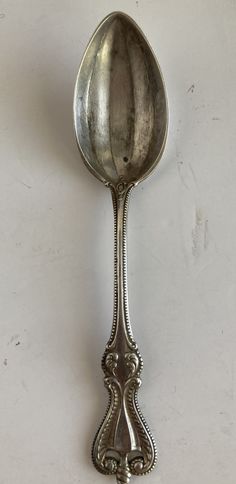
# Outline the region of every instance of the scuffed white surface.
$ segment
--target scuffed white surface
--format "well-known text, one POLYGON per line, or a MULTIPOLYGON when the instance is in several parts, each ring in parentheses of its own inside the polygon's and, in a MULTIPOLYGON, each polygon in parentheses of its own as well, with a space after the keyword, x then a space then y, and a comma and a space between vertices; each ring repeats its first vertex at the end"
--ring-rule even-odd
POLYGON ((65 484, 114 482, 95 471, 90 462, 90 443, 106 407, 107 395, 103 389, 100 359, 109 333, 112 317, 113 243, 112 211, 109 193, 86 169, 79 158, 72 129, 72 100, 74 83, 80 59, 89 38, 101 19, 112 10, 123 10, 134 18, 146 34, 159 60, 167 86, 170 114, 170 127, 166 151, 156 172, 133 193, 130 206, 129 223, 129 265, 130 311, 135 335, 144 359, 143 388, 140 394, 141 407, 158 442, 160 467, 142 481, 151 484, 234 484, 236 480, 235 386, 236 304, 236 165, 235 161, 236 63, 236 1, 188 0, 91 1, 57 0, 30 1, 2 0, 0 14, 0 63, 1 67, 0 154, 1 173, 0 182, 0 297, 0 382, 1 388, 0 411, 0 484, 65 484))

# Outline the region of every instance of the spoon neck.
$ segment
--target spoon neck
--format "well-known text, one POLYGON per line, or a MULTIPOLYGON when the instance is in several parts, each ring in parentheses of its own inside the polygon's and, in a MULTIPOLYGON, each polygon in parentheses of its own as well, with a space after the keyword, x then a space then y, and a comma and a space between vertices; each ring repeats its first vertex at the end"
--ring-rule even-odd
POLYGON ((130 193, 134 185, 132 184, 127 185, 121 181, 116 187, 110 186, 112 196, 114 215, 114 297, 113 320, 113 325, 109 345, 118 345, 125 341, 125 345, 133 346, 134 342, 129 318, 128 295, 127 272, 127 220, 129 200, 130 193))

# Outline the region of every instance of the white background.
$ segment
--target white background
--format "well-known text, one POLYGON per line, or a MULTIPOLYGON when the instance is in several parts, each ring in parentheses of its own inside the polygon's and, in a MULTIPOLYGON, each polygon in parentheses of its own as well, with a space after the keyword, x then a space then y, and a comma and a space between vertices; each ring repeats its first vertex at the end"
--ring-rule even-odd
POLYGON ((143 386, 140 395, 141 407, 158 442, 159 466, 148 476, 140 479, 150 484, 234 484, 236 480, 235 384, 236 324, 236 140, 235 123, 236 101, 236 0, 139 0, 135 1, 23 0, 6 0, 0 2, 0 175, 0 388, 0 484, 77 484, 114 482, 113 478, 101 476, 90 462, 90 447, 94 434, 106 408, 107 395, 103 385, 100 361, 111 328, 113 288, 113 225, 110 193, 85 168, 78 153, 73 133, 72 104, 74 83, 82 54, 91 35, 102 18, 113 10, 123 10, 136 20, 148 38, 159 60, 167 86, 170 114, 170 129, 165 153, 155 173, 135 190, 131 198, 129 218, 129 282, 130 310, 135 336, 144 359, 143 386))

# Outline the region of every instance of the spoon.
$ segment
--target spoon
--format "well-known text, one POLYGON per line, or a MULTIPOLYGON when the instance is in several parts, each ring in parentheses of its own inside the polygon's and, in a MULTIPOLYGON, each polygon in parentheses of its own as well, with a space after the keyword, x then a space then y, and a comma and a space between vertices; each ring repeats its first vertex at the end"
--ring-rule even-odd
POLYGON ((86 165, 91 172, 111 190, 114 212, 114 306, 112 330, 102 361, 102 368, 105 375, 104 381, 110 396, 108 408, 94 440, 92 451, 93 462, 97 470, 104 474, 114 474, 119 484, 128 484, 132 475, 142 475, 152 471, 156 461, 156 450, 155 443, 137 403, 137 391, 141 384, 140 374, 143 366, 143 362, 132 334, 128 308, 126 234, 128 203, 130 191, 150 174, 160 160, 166 140, 168 119, 166 95, 161 71, 149 44, 136 23, 124 13, 114 12, 107 16, 99 25, 88 45, 80 66, 75 88, 74 101, 74 124, 78 146, 86 165))

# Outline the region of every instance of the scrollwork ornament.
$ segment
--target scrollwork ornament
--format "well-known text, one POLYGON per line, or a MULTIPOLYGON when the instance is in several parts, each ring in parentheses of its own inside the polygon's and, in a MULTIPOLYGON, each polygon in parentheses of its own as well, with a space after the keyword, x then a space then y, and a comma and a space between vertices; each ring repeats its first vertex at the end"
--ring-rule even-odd
POLYGON ((136 353, 132 352, 129 352, 125 354, 125 358, 127 366, 129 369, 129 371, 128 378, 134 376, 138 371, 138 370, 140 367, 141 366, 140 361, 136 353))
POLYGON ((119 359, 118 353, 113 352, 109 352, 105 357, 105 366, 108 372, 115 376, 115 372, 117 367, 118 357, 119 359))

